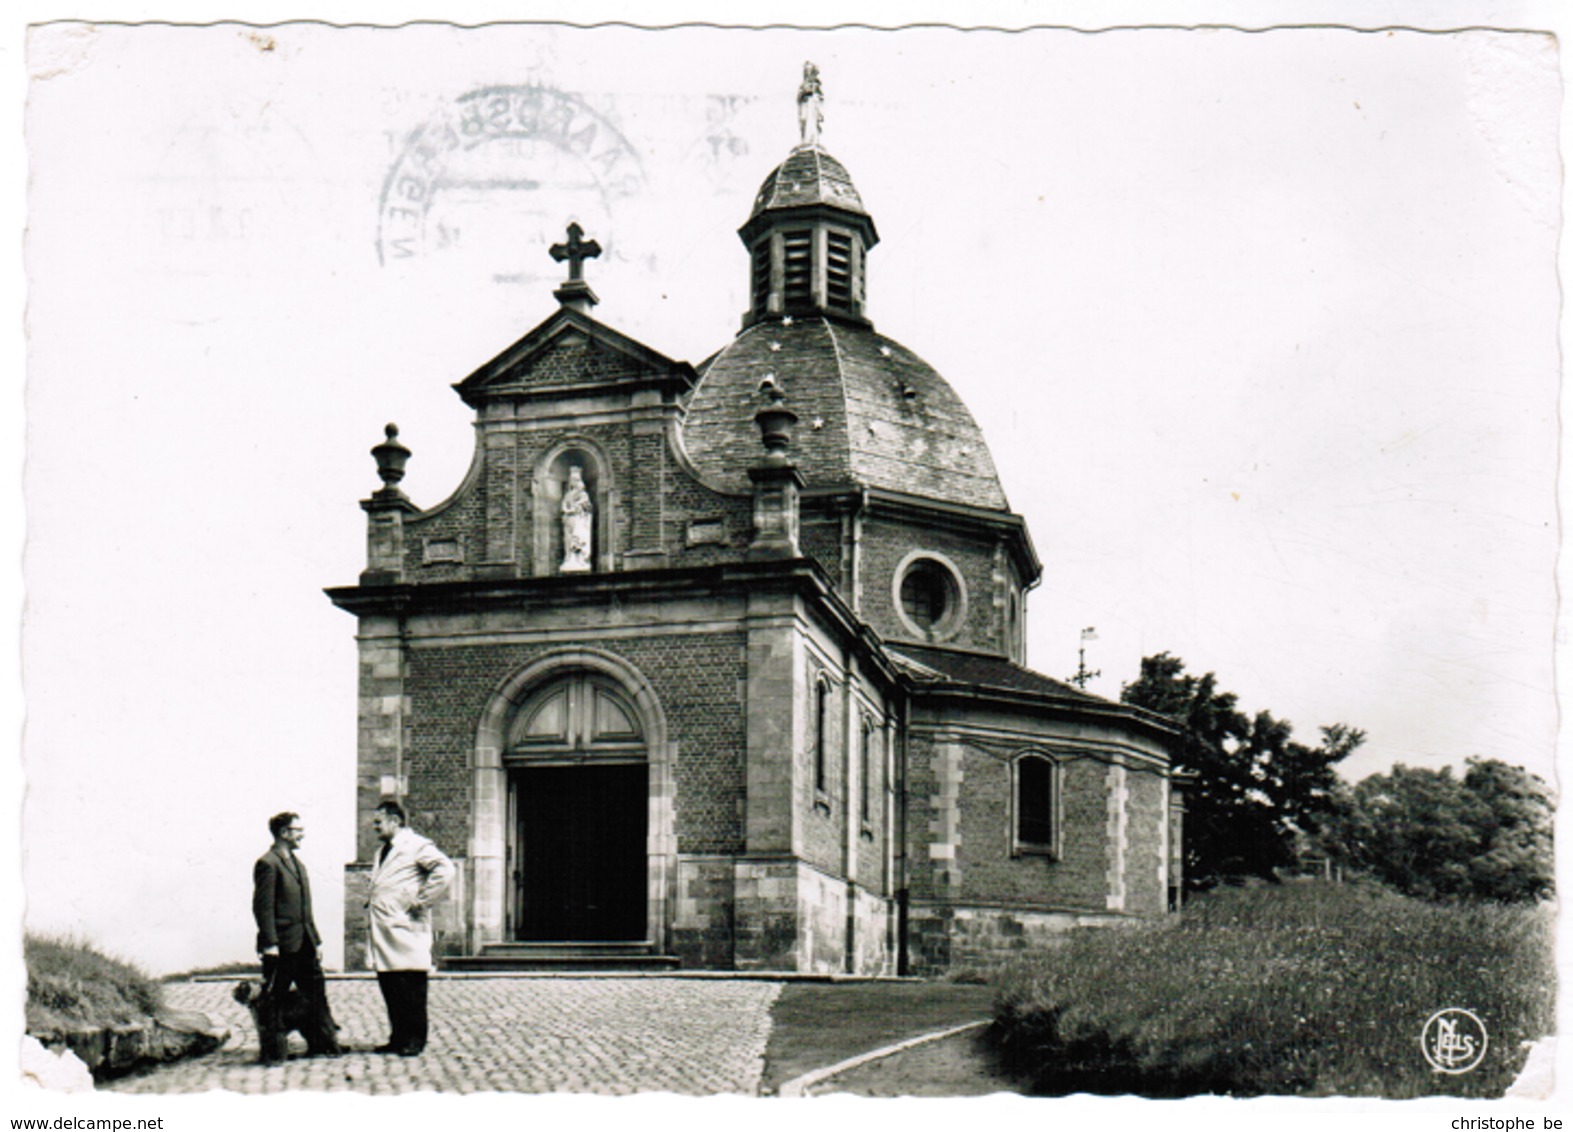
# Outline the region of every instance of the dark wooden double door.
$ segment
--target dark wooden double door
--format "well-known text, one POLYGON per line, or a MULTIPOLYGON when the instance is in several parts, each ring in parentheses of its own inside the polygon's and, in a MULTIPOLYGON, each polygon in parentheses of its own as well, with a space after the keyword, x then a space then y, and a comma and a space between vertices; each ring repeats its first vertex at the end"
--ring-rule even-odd
POLYGON ((517 898, 516 937, 523 941, 633 941, 647 938, 646 913, 648 766, 642 762, 583 763, 575 765, 539 765, 515 769, 512 776, 517 824, 515 841, 517 898))

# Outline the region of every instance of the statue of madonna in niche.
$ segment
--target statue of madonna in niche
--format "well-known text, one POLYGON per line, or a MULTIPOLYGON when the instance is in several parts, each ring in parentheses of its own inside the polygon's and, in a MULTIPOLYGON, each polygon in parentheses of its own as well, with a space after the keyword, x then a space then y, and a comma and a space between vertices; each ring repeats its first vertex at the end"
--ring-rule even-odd
POLYGON ((569 479, 561 501, 562 534, 564 555, 560 568, 561 573, 586 572, 592 569, 591 554, 592 550, 593 504, 590 494, 583 481, 582 467, 572 464, 569 468, 569 479))

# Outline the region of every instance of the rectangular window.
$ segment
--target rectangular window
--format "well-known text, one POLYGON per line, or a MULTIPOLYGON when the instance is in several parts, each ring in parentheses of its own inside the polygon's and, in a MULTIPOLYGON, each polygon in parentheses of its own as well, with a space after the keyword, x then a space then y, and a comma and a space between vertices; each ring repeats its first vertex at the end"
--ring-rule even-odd
POLYGON ((816 683, 815 701, 814 744, 814 778, 816 791, 822 794, 826 792, 826 771, 828 759, 829 727, 828 710, 830 690, 828 685, 823 679, 816 683))
POLYGON ((872 779, 873 763, 873 737, 871 725, 865 720, 861 728, 860 763, 860 815, 862 824, 866 826, 871 822, 872 779))
POLYGON ((1015 760, 1015 851, 1019 854, 1054 854, 1056 830, 1055 765, 1050 759, 1035 755, 1024 755, 1015 760))

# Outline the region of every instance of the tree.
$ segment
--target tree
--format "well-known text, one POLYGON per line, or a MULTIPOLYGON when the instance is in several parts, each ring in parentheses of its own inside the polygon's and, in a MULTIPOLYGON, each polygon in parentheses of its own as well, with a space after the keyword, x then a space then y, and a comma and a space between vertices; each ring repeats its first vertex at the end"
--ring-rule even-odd
POLYGON ((1291 724, 1262 711, 1249 718, 1238 709, 1236 695, 1220 690, 1215 674, 1190 675, 1180 658, 1164 653, 1143 658, 1139 678, 1122 688, 1121 701, 1168 717, 1182 726, 1175 767, 1195 774, 1197 783, 1187 797, 1184 839, 1187 884, 1200 888, 1225 877, 1248 875, 1274 877, 1274 870, 1292 862, 1296 833, 1315 833, 1334 806, 1338 783, 1334 767, 1364 741, 1363 732, 1343 724, 1322 728, 1322 744, 1311 748, 1293 740, 1291 724))
POLYGON ((1471 757, 1460 780, 1450 767, 1433 770, 1395 765, 1389 773, 1372 775, 1345 792, 1324 840, 1347 863, 1408 894, 1435 901, 1533 901, 1550 895, 1554 888, 1552 842, 1553 805, 1547 785, 1535 775, 1497 760, 1471 757))

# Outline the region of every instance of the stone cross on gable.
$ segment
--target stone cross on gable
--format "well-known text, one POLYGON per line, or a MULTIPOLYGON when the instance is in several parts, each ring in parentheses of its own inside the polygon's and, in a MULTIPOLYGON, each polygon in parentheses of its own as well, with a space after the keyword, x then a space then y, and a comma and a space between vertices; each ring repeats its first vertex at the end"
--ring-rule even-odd
POLYGON ((583 230, 578 223, 574 222, 567 227, 568 243, 553 244, 548 250, 554 261, 561 262, 566 259, 569 263, 569 283, 583 282, 583 260, 599 257, 602 250, 599 244, 594 240, 583 240, 583 230))

